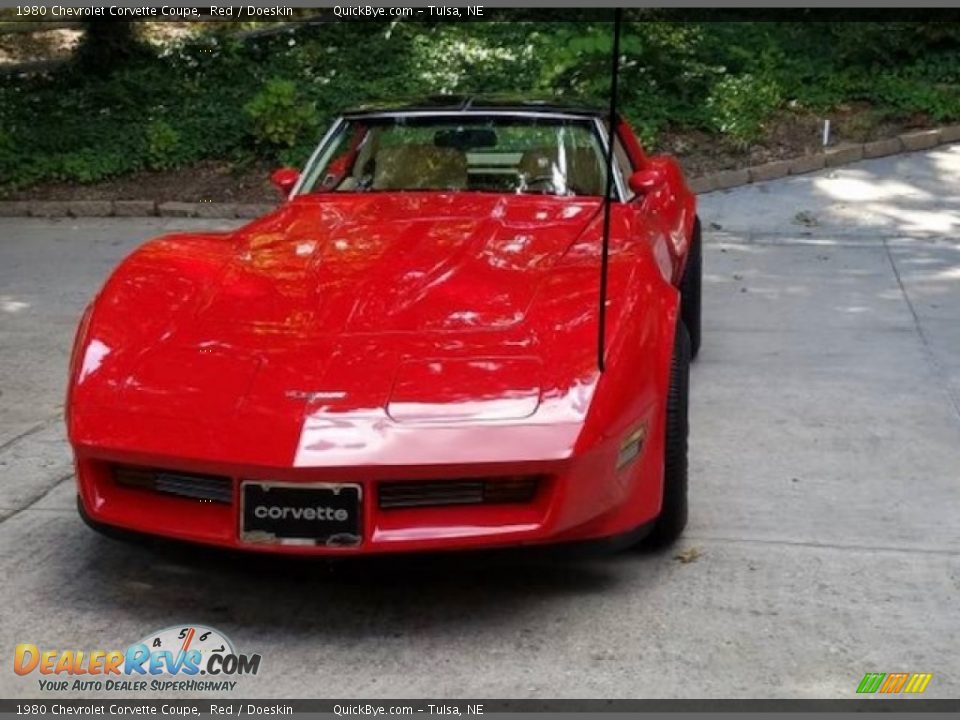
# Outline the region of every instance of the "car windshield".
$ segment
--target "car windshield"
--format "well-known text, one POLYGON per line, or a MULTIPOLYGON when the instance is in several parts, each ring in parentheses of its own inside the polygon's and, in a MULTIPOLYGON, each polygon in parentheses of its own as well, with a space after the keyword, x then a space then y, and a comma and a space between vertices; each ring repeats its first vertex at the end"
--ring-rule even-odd
POLYGON ((390 116, 345 119, 305 170, 300 192, 466 191, 567 196, 602 196, 605 188, 604 153, 594 125, 589 119, 540 117, 508 117, 390 116))

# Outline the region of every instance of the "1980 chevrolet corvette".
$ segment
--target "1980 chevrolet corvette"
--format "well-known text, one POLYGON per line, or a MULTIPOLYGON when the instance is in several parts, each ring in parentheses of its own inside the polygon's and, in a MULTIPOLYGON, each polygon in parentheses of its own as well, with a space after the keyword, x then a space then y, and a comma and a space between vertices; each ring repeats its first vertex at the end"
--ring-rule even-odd
POLYGON ((687 520, 687 367, 700 342, 701 247, 695 200, 673 159, 647 156, 625 121, 615 123, 610 203, 604 204, 609 121, 601 111, 524 102, 448 98, 415 106, 347 112, 335 122, 302 172, 284 168, 273 175, 287 199, 277 210, 235 231, 173 234, 146 243, 120 264, 82 317, 71 362, 67 421, 77 469, 80 512, 92 526, 254 551, 332 555, 536 545, 607 539, 665 544, 679 536, 687 520))

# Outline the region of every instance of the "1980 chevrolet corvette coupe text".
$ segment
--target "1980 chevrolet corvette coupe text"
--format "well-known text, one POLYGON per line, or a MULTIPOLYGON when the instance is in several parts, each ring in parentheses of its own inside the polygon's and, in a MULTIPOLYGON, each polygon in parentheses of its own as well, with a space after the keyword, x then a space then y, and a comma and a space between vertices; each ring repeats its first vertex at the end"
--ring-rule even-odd
POLYGON ((416 106, 345 113, 331 128, 302 172, 282 168, 273 177, 288 197, 277 210, 235 231, 173 234, 143 244, 115 270, 81 319, 71 363, 67 421, 77 469, 80 511, 92 526, 258 551, 333 555, 530 545, 604 539, 672 541, 686 525, 688 363, 699 347, 701 252, 695 201, 673 159, 646 155, 625 121, 615 123, 610 202, 604 204, 609 121, 600 111, 542 104, 445 98, 416 106))

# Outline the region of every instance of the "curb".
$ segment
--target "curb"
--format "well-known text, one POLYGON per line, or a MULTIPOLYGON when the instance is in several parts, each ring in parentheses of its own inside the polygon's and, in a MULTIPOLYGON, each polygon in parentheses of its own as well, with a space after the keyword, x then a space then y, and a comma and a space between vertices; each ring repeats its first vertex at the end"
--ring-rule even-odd
POLYGON ((15 201, 0 201, 0 217, 74 217, 168 217, 172 218, 255 219, 275 209, 276 205, 265 203, 222 203, 202 202, 196 203, 175 201, 160 203, 150 200, 134 200, 96 201, 92 200, 38 201, 19 200, 15 201))
POLYGON ((837 167, 867 159, 872 159, 924 150, 960 141, 960 124, 935 129, 904 133, 895 137, 858 144, 849 143, 830 148, 823 152, 764 164, 743 169, 722 171, 694 178, 688 181, 690 188, 699 195, 753 183, 761 182, 837 167))
MULTIPOLYGON (((960 124, 941 128, 901 134, 895 137, 858 144, 846 144, 830 148, 823 152, 734 170, 725 170, 689 179, 687 184, 695 194, 704 194, 845 165, 865 159, 872 159, 929 149, 941 145, 960 142, 960 124)), ((227 219, 254 219, 269 212, 277 206, 268 203, 158 202, 150 200, 90 200, 44 201, 17 200, 0 202, 0 217, 161 217, 227 219)))

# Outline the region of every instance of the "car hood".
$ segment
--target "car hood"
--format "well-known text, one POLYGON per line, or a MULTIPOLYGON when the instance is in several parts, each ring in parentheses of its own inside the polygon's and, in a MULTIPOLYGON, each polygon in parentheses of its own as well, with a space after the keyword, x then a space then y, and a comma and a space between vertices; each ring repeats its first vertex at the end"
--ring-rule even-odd
MULTIPOLYGON (((413 438, 431 437, 432 456, 438 461, 463 460, 473 449, 494 460, 497 451, 459 442, 457 426, 521 421, 528 428, 566 423, 573 435, 550 449, 531 436, 500 444, 506 459, 567 453, 587 407, 594 370, 595 287, 584 287, 582 269, 565 259, 590 223, 597 223, 598 200, 472 195, 374 194, 301 198, 232 234, 175 235, 148 243, 118 268, 96 302, 88 336, 81 343, 73 390, 71 434, 75 442, 131 448, 144 452, 275 465, 408 464, 426 452, 413 438), (547 283, 549 303, 535 301, 547 283)), ((596 277, 596 257, 583 258, 591 278, 596 277)))
POLYGON ((271 220, 239 233, 221 277, 205 298, 196 318, 199 323, 288 329, 311 334, 401 332, 454 332, 478 329, 500 329, 522 322, 546 272, 563 255, 597 211, 597 201, 565 202, 547 198, 425 193, 371 193, 358 195, 307 197, 289 204, 271 220))

